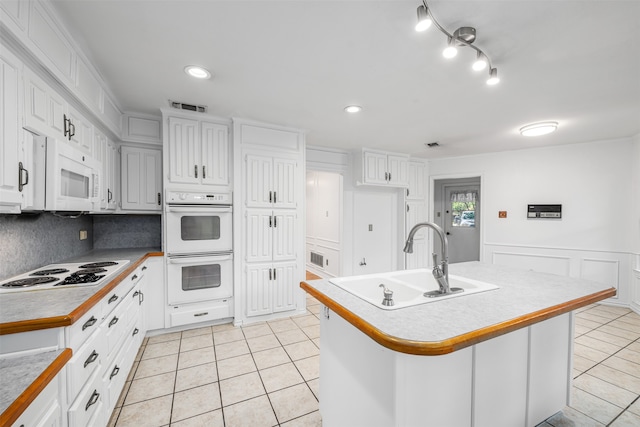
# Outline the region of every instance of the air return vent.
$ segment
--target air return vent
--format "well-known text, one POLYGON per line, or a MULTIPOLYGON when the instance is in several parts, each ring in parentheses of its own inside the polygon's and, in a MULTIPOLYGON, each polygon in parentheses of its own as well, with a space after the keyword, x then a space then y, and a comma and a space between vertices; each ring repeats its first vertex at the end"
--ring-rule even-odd
POLYGON ((316 265, 320 267, 323 267, 323 263, 324 259, 323 255, 317 253, 311 252, 311 256, 310 261, 311 263, 316 265))
POLYGON ((207 109, 207 106, 190 104, 175 101, 169 100, 169 103, 172 108, 183 110, 193 111, 195 112, 206 113, 207 109))

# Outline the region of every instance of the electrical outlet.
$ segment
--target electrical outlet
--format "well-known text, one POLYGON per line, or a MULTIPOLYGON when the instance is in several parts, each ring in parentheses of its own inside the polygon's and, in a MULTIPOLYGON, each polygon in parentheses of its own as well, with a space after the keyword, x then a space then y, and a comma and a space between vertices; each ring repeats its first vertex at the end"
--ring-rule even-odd
POLYGON ((86 230, 80 230, 79 236, 80 240, 86 240, 88 236, 88 234, 86 230))

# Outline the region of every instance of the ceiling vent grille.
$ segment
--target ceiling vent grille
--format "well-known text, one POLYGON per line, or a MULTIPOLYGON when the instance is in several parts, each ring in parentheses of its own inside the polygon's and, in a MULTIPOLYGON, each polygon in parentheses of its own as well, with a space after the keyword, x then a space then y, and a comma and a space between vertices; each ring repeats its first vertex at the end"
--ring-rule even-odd
POLYGON ((169 100, 169 103, 171 107, 176 109, 192 111, 202 113, 206 113, 207 109, 207 106, 190 104, 180 102, 169 100))

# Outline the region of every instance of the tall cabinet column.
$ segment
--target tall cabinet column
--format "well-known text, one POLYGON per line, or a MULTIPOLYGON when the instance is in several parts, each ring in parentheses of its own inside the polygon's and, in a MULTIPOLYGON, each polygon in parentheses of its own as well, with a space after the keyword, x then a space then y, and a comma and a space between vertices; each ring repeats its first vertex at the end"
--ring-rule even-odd
POLYGON ((234 245, 236 256, 234 276, 235 296, 235 323, 242 324, 305 313, 307 299, 298 284, 305 278, 304 257, 304 228, 305 136, 299 130, 234 118, 234 180, 236 184, 234 198, 234 245))

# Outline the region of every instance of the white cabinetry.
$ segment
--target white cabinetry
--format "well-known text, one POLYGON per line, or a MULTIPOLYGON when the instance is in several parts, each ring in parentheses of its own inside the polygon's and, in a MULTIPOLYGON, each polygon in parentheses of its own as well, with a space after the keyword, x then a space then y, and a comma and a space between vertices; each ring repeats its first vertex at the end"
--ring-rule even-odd
POLYGON ((165 149, 167 153, 168 181, 174 184, 188 184, 214 186, 226 186, 230 185, 229 172, 229 155, 228 124, 212 122, 212 119, 166 116, 173 113, 169 111, 163 111, 168 130, 165 140, 165 149))
POLYGON ((60 373, 53 378, 30 405, 12 425, 16 427, 28 427, 32 426, 41 427, 60 427, 66 425, 63 421, 62 408, 62 404, 60 400, 59 392, 62 382, 60 378, 64 373, 64 368, 60 373))
POLYGON ((94 137, 93 157, 102 164, 102 173, 100 185, 100 211, 114 211, 117 207, 117 200, 119 192, 117 190, 117 177, 119 169, 119 154, 115 143, 104 135, 101 131, 95 130, 94 137))
POLYGON ((236 322, 247 320, 255 321, 257 316, 275 317, 283 313, 304 310, 304 295, 300 292, 299 283, 304 277, 304 237, 302 233, 304 216, 303 188, 304 180, 304 135, 296 130, 238 120, 234 120, 235 156, 234 168, 238 206, 234 213, 236 259, 242 260, 236 266, 235 280, 236 298, 236 322))
POLYGON ((365 148, 356 156, 357 184, 361 184, 396 187, 405 187, 409 186, 408 167, 409 156, 404 154, 394 153, 368 149, 365 148))
POLYGON ((162 158, 162 150, 153 148, 143 148, 135 146, 127 146, 123 145, 121 148, 121 208, 124 210, 161 211, 162 199, 162 176, 161 172, 162 158))
POLYGON ((120 393, 145 333, 143 307, 146 263, 139 266, 116 287, 77 322, 65 329, 66 345, 73 350, 74 355, 67 365, 67 398, 69 403, 68 416, 69 427, 83 427, 89 425, 102 426, 106 425, 120 393))
POLYGON ((19 189, 18 175, 19 165, 19 144, 21 128, 21 108, 19 91, 21 86, 20 72, 23 64, 5 48, 1 46, 0 53, 0 213, 20 213, 21 196, 19 189))

